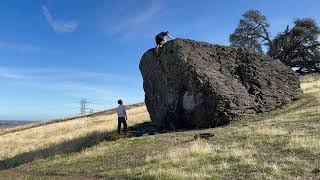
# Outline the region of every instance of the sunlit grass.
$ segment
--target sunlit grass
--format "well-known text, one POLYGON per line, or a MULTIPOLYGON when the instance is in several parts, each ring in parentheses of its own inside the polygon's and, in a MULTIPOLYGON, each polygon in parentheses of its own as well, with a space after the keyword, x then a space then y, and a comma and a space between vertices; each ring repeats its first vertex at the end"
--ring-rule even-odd
MULTIPOLYGON (((78 119, 50 124, 32 128, 15 132, 6 134, 0 136, 0 160, 13 157, 16 155, 27 152, 46 148, 59 143, 67 142, 76 138, 84 137, 91 133, 96 132, 109 132, 115 130, 117 126, 117 115, 113 113, 114 114, 108 115, 104 115, 93 117, 88 117, 78 118, 78 119)), ((145 106, 140 106, 128 110, 128 125, 131 126, 135 124, 145 122, 150 120, 150 119, 145 106)))
MULTIPOLYGON (((66 177, 76 175, 110 179, 319 179, 320 173, 318 173, 320 161, 320 97, 319 74, 301 78, 301 87, 304 93, 299 96, 297 100, 272 112, 255 115, 245 116, 225 127, 211 129, 176 132, 144 137, 123 139, 117 141, 103 142, 78 152, 57 155, 49 158, 37 160, 14 169, 14 171, 35 173, 31 177, 36 178, 51 175, 60 175, 66 177), (200 139, 194 139, 194 134, 209 132, 215 135, 208 140, 200 139)), ((114 117, 110 116, 108 120, 96 120, 98 126, 113 121, 114 117)), ((143 119, 146 109, 137 110, 143 119)))

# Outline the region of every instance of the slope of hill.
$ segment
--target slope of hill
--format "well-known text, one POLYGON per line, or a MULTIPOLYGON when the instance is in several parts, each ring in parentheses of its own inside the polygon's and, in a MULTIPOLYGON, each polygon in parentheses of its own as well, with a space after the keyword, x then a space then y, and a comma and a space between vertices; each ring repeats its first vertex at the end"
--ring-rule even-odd
POLYGON ((3 131, 5 130, 3 129, 12 128, 17 126, 21 126, 27 124, 34 123, 34 121, 24 121, 8 120, 0 120, 0 135, 2 130, 3 131))
MULTIPOLYGON (((26 162, 28 162, 35 158, 39 158, 64 152, 72 152, 94 144, 107 137, 107 132, 111 132, 117 127, 117 118, 114 110, 110 110, 82 116, 65 119, 61 119, 53 121, 41 123, 35 123, 3 130, 0 134, 0 142, 1 146, 0 151, 0 167, 11 167, 26 162)), ((129 107, 128 114, 129 119, 128 122, 128 126, 148 121, 150 119, 145 107, 144 104, 137 104, 129 107)))
MULTIPOLYGON (((64 153, 46 158, 38 159, 14 168, 0 171, 1 177, 8 178, 27 178, 64 179, 95 179, 99 178, 146 179, 188 179, 199 178, 248 179, 262 179, 320 179, 320 75, 301 77, 303 92, 297 100, 272 112, 242 117, 229 126, 211 129, 175 132, 135 138, 125 138, 114 141, 103 141, 96 145, 77 152, 64 153), (212 133, 216 136, 206 139, 194 139, 195 135, 200 133, 212 133)), ((83 135, 85 130, 78 128, 70 122, 64 122, 63 128, 69 126, 68 130, 73 132, 70 138, 83 135)), ((61 130, 55 132, 48 129, 47 137, 54 139, 62 133, 69 134, 61 130)), ((9 141, 8 137, 1 136, 2 142, 9 141)), ((141 109, 137 112, 143 113, 146 120, 145 109, 141 109)), ((15 134, 16 140, 24 134, 15 134)), ((113 114, 105 118, 112 119, 113 114)), ((39 138, 38 142, 42 143, 43 139, 39 138)), ((32 128, 27 131, 32 133, 32 128)), ((77 120, 80 124, 83 120, 77 120)), ((98 119, 96 123, 102 123, 98 119)), ((84 127, 91 129, 89 125, 84 127)), ((35 128, 34 133, 38 132, 35 128)))
MULTIPOLYGON (((115 109, 108 109, 110 110, 101 111, 87 114, 83 115, 79 115, 63 118, 53 120, 49 121, 41 122, 32 122, 24 123, 28 125, 22 125, 22 124, 16 127, 10 128, 2 129, 2 133, 0 130, 0 135, 2 135, 15 132, 29 129, 41 126, 43 126, 56 123, 68 121, 83 118, 93 118, 101 116, 110 115, 115 113, 115 109)), ((128 108, 131 109, 137 107, 143 106, 145 104, 143 103, 139 103, 137 104, 129 105, 128 108)))

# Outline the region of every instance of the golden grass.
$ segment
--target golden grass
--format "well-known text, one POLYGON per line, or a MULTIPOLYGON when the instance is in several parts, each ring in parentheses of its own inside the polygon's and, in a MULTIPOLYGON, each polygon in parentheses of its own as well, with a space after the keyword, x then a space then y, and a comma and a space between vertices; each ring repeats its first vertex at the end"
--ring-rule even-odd
POLYGON ((308 75, 310 76, 306 76, 302 78, 301 79, 301 89, 302 89, 304 93, 309 93, 320 92, 320 84, 319 75, 308 75))
POLYGON ((184 158, 193 156, 197 156, 210 153, 213 149, 211 145, 205 142, 200 141, 196 141, 189 144, 185 147, 178 147, 172 148, 165 152, 163 152, 157 155, 149 155, 146 157, 146 161, 149 162, 161 159, 162 162, 172 162, 176 163, 181 161, 184 158))
POLYGON ((216 172, 221 171, 228 171, 232 167, 230 161, 236 161, 243 165, 257 165, 256 161, 254 157, 257 153, 257 152, 254 146, 241 147, 236 142, 229 147, 218 145, 214 145, 204 140, 198 140, 186 144, 186 145, 174 147, 167 150, 156 155, 150 155, 146 156, 145 160, 148 164, 144 167, 140 167, 132 169, 126 170, 134 172, 139 171, 143 171, 143 176, 152 176, 158 178, 165 177, 169 177, 169 179, 197 179, 210 178, 212 171, 216 172), (208 163, 205 161, 210 161, 210 159, 220 159, 218 163, 208 163), (201 166, 202 163, 206 165, 201 166))
MULTIPOLYGON (((317 171, 320 163, 320 132, 320 92, 320 85, 320 75, 301 78, 301 87, 304 93, 298 100, 276 110, 272 112, 249 117, 235 122, 228 126, 219 128, 170 133, 146 137, 123 139, 119 141, 105 142, 79 152, 68 154, 63 154, 50 158, 37 160, 16 168, 15 170, 33 172, 37 174, 60 174, 64 176, 75 174, 82 174, 109 179, 186 179, 319 179, 320 175, 317 171), (195 140, 193 135, 204 132, 214 133, 216 135, 208 140, 195 140)), ((143 115, 147 109, 136 109, 131 116, 135 113, 143 115)), ((109 122, 115 117, 109 116, 110 120, 103 120, 109 122)), ((95 120, 100 124, 99 120, 95 120)))
POLYGON ((291 138, 290 137, 290 141, 288 145, 288 148, 296 149, 300 149, 311 150, 315 153, 320 153, 320 146, 319 137, 313 137, 299 136, 295 136, 291 138))
MULTIPOLYGON (((295 151, 299 152, 303 151, 310 152, 315 155, 320 154, 320 135, 306 135, 310 134, 309 127, 315 132, 319 132, 320 128, 319 122, 314 122, 317 118, 320 119, 320 102, 315 105, 308 107, 303 106, 295 110, 275 116, 267 117, 260 121, 241 127, 237 125, 221 129, 223 136, 235 136, 235 134, 241 137, 246 137, 247 141, 240 140, 232 143, 228 142, 222 143, 210 143, 207 141, 195 141, 191 142, 186 145, 179 145, 161 153, 147 155, 145 159, 146 165, 142 167, 126 169, 131 172, 142 172, 142 177, 148 177, 176 179, 196 179, 215 178, 228 177, 228 172, 234 169, 241 172, 239 177, 246 171, 246 168, 260 169, 262 171, 268 171, 264 174, 252 174, 248 177, 255 178, 268 178, 268 173, 274 177, 279 177, 287 179, 303 177, 316 166, 301 157, 296 157, 284 154, 277 159, 273 159, 274 153, 272 149, 277 149, 276 145, 288 150, 285 151, 295 151), (288 169, 297 169, 305 173, 299 175, 295 175, 287 174, 288 169), (258 149, 265 148, 266 144, 272 144, 276 147, 270 148, 271 153, 264 149, 265 152, 258 152, 258 149), (260 156, 264 157, 263 153, 269 153, 270 159, 256 158, 260 156), (280 123, 291 123, 291 125, 283 125, 280 123), (218 173, 225 174, 220 177, 218 173), (211 160, 212 163, 205 162, 211 160), (312 122, 303 122, 308 120, 312 122), (261 142, 265 141, 265 145, 261 142), (293 165, 298 167, 291 167, 293 165)), ((301 88, 305 94, 312 94, 313 92, 313 102, 319 102, 320 94, 314 94, 316 92, 320 92, 320 78, 311 77, 302 79, 301 88)))
MULTIPOLYGON (((112 131, 116 129, 117 125, 117 114, 112 114, 110 115, 104 115, 93 117, 85 117, 72 120, 45 125, 28 129, 6 134, 0 136, 0 142, 1 146, 0 151, 0 160, 2 160, 13 157, 19 154, 35 150, 47 148, 51 145, 57 144, 69 141, 76 138, 84 137, 89 134, 93 132, 101 132, 112 131)), ((128 117, 128 127, 136 124, 145 122, 150 120, 150 119, 145 106, 141 106, 139 107, 135 107, 127 111, 128 117)))

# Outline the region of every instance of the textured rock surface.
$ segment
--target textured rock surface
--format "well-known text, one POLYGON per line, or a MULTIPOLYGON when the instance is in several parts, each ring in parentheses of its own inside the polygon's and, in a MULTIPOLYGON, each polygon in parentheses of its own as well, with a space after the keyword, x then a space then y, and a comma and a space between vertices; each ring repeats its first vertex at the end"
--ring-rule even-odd
POLYGON ((299 80, 292 70, 278 61, 267 56, 259 55, 242 48, 229 47, 214 45, 206 43, 183 39, 176 39, 169 42, 156 54, 154 49, 148 50, 143 56, 140 63, 140 69, 144 80, 145 102, 153 122, 162 127, 181 128, 190 128, 213 127, 220 125, 226 124, 234 117, 243 114, 268 111, 272 110, 288 102, 296 96, 300 91, 300 87, 299 80))

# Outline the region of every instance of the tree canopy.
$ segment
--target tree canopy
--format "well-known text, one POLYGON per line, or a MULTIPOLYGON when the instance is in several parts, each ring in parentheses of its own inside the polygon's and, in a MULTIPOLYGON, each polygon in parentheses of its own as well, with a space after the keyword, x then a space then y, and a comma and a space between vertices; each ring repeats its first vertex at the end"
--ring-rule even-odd
POLYGON ((294 20, 294 26, 290 29, 289 25, 283 32, 281 32, 272 39, 269 34, 268 30, 270 26, 266 17, 257 10, 248 10, 243 16, 234 32, 230 36, 230 41, 231 45, 249 48, 258 53, 267 54, 276 59, 278 59, 288 66, 295 67, 299 67, 299 71, 305 69, 309 71, 320 71, 319 62, 320 64, 320 49, 319 51, 320 44, 318 40, 320 33, 320 28, 314 19, 306 18, 298 19, 294 20))
POLYGON ((231 44, 235 46, 239 46, 249 48, 259 53, 263 53, 263 46, 270 44, 271 42, 269 35, 268 29, 270 25, 267 21, 266 17, 261 14, 258 10, 250 10, 243 14, 243 18, 241 19, 239 24, 234 33, 230 35, 230 40, 231 44))

